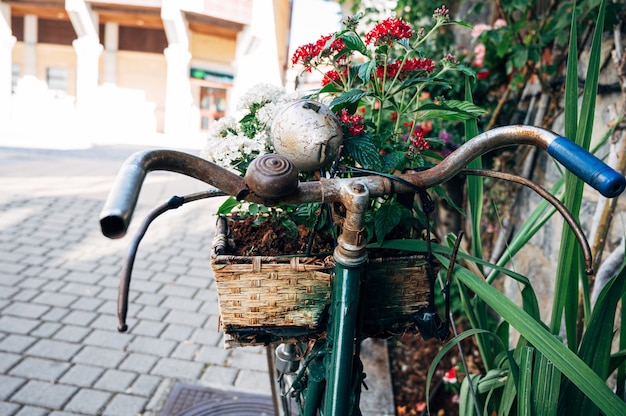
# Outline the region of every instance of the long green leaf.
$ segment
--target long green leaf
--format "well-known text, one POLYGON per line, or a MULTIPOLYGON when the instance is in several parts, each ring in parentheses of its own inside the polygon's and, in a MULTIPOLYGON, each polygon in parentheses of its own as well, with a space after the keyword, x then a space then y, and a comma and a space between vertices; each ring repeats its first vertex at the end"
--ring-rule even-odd
POLYGON ((461 416, 479 416, 476 412, 474 402, 469 385, 470 381, 475 387, 480 380, 481 376, 477 374, 471 374, 462 382, 459 394, 459 411, 461 416))
POLYGON ((485 113, 485 110, 475 105, 470 101, 449 100, 439 104, 430 103, 419 106, 420 113, 423 113, 423 117, 427 119, 436 118, 455 121, 461 121, 473 119, 485 113))
MULTIPOLYGON (((575 285, 576 278, 573 274, 572 263, 577 264, 574 257, 579 255, 574 251, 573 238, 573 233, 563 229, 561 241, 561 249, 557 267, 551 323, 552 332, 556 334, 560 331, 565 305, 573 303, 576 296, 575 285)), ((578 117, 578 93, 577 24, 576 2, 573 2, 567 66, 565 94, 565 136, 571 139, 577 137, 578 117)), ((573 198, 575 193, 576 177, 566 171, 565 176, 566 187, 565 206, 578 219, 578 211, 572 212, 571 207, 576 204, 573 198)), ((576 338, 571 333, 572 327, 565 327, 570 337, 567 342, 573 349, 577 344, 576 338)))
POLYGON ((533 358, 534 348, 527 346, 522 349, 521 359, 519 364, 520 372, 520 379, 518 389, 518 398, 517 402, 518 406, 518 416, 531 416, 531 390, 533 367, 533 358))
MULTIPOLYGON (((575 121, 570 114, 578 104, 573 102, 577 94, 577 75, 572 79, 576 71, 577 62, 576 43, 576 16, 573 12, 568 61, 568 73, 566 81, 566 136, 575 138, 576 143, 585 149, 589 149, 593 124, 598 83, 600 59, 606 0, 602 0, 599 8, 589 60, 580 118, 575 128, 575 121)), ((565 325, 568 344, 573 350, 578 344, 577 324, 578 316, 578 279, 581 274, 580 266, 580 254, 574 234, 568 227, 564 226, 561 241, 561 248, 557 270, 557 277, 551 326, 552 332, 556 334, 560 330, 562 313, 565 312, 565 325)), ((570 173, 566 173, 565 177, 566 185, 564 204, 577 219, 582 204, 583 182, 570 173)))
POLYGON ((533 414, 544 416, 556 416, 558 407, 561 379, 560 373, 556 368, 553 363, 546 359, 543 354, 538 352, 535 356, 535 367, 533 375, 533 391, 532 402, 533 414))
MULTIPOLYGON (((618 364, 617 369, 617 386, 616 390, 620 397, 624 397, 624 394, 626 394, 626 361, 623 360, 618 364)), ((622 298, 622 308, 620 328, 619 339, 619 343, 620 351, 626 351, 626 308, 623 306, 626 305, 626 294, 622 298)))
MULTIPOLYGON (((481 177, 473 176, 467 177, 468 187, 468 196, 471 224, 471 240, 472 254, 482 259, 481 223, 483 203, 483 182, 481 177)), ((491 341, 480 334, 477 338, 482 346, 481 355, 484 364, 487 370, 493 367, 493 355, 489 353, 491 349, 491 341)), ((488 324, 486 320, 487 310, 481 299, 475 299, 474 309, 479 322, 480 328, 486 328, 488 324)), ((478 129, 477 120, 474 118, 465 121, 465 130, 466 140, 470 140, 478 135, 478 129)), ((470 77, 465 76, 465 100, 469 102, 473 102, 470 77)), ((482 169, 482 158, 479 157, 468 164, 468 168, 475 169, 482 169)), ((478 265, 480 272, 484 274, 483 267, 478 265)))
MULTIPOLYGON (((513 406, 517 396, 517 384, 512 378, 508 378, 504 387, 502 397, 498 411, 498 416, 509 416, 512 412, 513 406)), ((513 353, 513 356, 517 363, 518 362, 522 354, 524 348, 530 345, 526 339, 521 336, 518 341, 515 349, 513 353)))
MULTIPOLYGON (((487 303, 490 307, 513 327, 539 351, 558 368, 560 372, 568 378, 608 416, 623 416, 626 412, 626 404, 615 395, 606 385, 604 381, 592 370, 573 352, 566 347, 563 343, 512 301, 493 287, 467 270, 459 268, 455 276, 487 303)), ((443 265, 449 264, 447 258, 440 255, 434 254, 443 265)))
MULTIPOLYGON (((433 359, 429 368, 426 381, 426 397, 429 397, 430 385, 435 371, 438 364, 445 355, 448 352, 460 342, 468 337, 476 335, 476 336, 480 335, 489 336, 498 341, 501 341, 496 334, 483 329, 470 329, 454 337, 444 345, 433 359)), ((509 361, 512 376, 516 380, 518 380, 518 374, 517 365, 511 354, 507 352, 507 357, 509 361)), ((429 403, 427 403, 427 407, 429 407, 429 403)), ((503 349, 506 346, 502 345, 503 349)), ((467 376, 471 378, 471 375, 467 376)))
MULTIPOLYGON (((480 227, 482 214, 483 200, 483 182, 481 177, 473 176, 467 177, 468 185, 468 196, 471 216, 472 244, 472 253, 477 257, 482 258, 482 244, 480 240, 480 227)), ((472 119, 465 122, 465 128, 466 140, 470 140, 474 137, 478 135, 478 128, 476 119, 472 119)), ((466 101, 473 101, 471 90, 470 80, 467 76, 465 79, 465 97, 466 101)), ((482 169, 482 160, 480 157, 468 163, 468 168, 475 169, 482 169)))
MULTIPOLYGON (((618 303, 626 292, 626 262, 621 268, 618 274, 603 289, 597 301, 577 355, 604 380, 608 377, 610 364, 613 335, 613 327, 618 303)), ((580 409, 583 414, 597 414, 597 408, 585 397, 577 393, 571 383, 566 383, 561 404, 570 409, 580 409)))

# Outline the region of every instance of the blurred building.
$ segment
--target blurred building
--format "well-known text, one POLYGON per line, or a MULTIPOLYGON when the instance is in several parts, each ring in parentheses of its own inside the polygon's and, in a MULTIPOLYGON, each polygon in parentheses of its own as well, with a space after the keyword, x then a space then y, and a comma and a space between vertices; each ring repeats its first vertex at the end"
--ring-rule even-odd
POLYGON ((105 136, 118 135, 122 141, 136 135, 158 133, 180 137, 199 134, 233 105, 234 96, 259 81, 283 86, 287 60, 291 12, 291 0, 0 0, 0 134, 12 134, 18 137, 25 131, 42 134, 53 129, 66 129, 67 134, 99 135, 101 142, 105 136))

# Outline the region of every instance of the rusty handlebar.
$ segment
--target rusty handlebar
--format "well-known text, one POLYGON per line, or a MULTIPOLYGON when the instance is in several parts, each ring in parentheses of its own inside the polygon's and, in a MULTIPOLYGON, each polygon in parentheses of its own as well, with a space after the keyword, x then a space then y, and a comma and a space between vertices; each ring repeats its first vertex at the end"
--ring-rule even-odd
MULTIPOLYGON (((543 149, 572 172, 607 197, 615 197, 621 194, 626 186, 626 179, 594 156, 567 139, 545 129, 528 126, 517 125, 497 128, 478 135, 457 149, 436 166, 426 170, 398 175, 402 180, 424 189, 446 182, 462 171, 468 163, 487 152, 499 148, 514 145, 532 145, 543 149)), ((127 159, 120 171, 100 215, 101 232, 110 239, 124 236, 130 223, 143 181, 148 172, 158 170, 177 172, 200 180, 215 187, 232 196, 252 202, 263 203, 267 201, 250 192, 243 178, 223 168, 198 157, 186 153, 170 150, 150 150, 136 153, 127 159)), ((344 185, 357 181, 368 189, 370 197, 384 196, 393 192, 398 193, 414 192, 414 188, 401 182, 392 183, 392 179, 373 175, 368 177, 324 179, 299 184, 293 193, 271 203, 290 204, 294 205, 313 202, 342 202, 344 185)))

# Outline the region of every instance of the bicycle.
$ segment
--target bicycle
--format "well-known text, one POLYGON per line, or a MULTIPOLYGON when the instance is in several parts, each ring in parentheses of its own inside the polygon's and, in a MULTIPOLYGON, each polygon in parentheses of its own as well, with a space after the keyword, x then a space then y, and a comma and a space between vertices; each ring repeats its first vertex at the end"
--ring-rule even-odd
MULTIPOLYGON (((264 204, 296 205, 315 202, 340 204, 344 209, 339 238, 333 254, 334 266, 327 320, 323 335, 306 345, 298 341, 280 344, 275 348, 274 369, 277 382, 273 392, 278 415, 291 414, 294 405, 288 402, 293 398, 300 415, 358 415, 361 386, 365 377, 359 358, 359 344, 364 336, 360 294, 367 257, 364 217, 369 198, 384 197, 393 193, 423 195, 425 190, 446 182, 460 173, 494 177, 517 182, 529 187, 556 207, 575 232, 581 246, 590 273, 591 253, 582 230, 556 198, 532 182, 511 175, 483 170, 464 169, 470 161, 491 150, 512 145, 531 145, 539 147, 606 197, 615 197, 621 194, 626 186, 626 179, 594 156, 567 139, 547 130, 528 126, 507 126, 488 131, 470 140, 437 165, 426 170, 414 171, 395 176, 378 174, 345 178, 334 178, 298 183, 287 159, 277 155, 266 156, 272 160, 267 166, 279 168, 273 172, 260 172, 242 177, 195 156, 171 150, 156 150, 140 152, 130 157, 122 167, 101 214, 100 224, 103 234, 110 238, 121 238, 128 228, 143 180, 149 171, 164 170, 180 173, 200 180, 218 189, 171 200, 151 213, 142 226, 123 272, 118 300, 119 330, 125 332, 131 269, 142 234, 156 216, 184 203, 219 195, 231 195, 240 200, 264 204)), ((441 321, 433 304, 434 280, 431 260, 426 257, 426 268, 430 286, 429 303, 413 317, 423 336, 446 339, 449 330, 449 310, 441 321)), ((303 334, 292 334, 297 339, 303 334)))

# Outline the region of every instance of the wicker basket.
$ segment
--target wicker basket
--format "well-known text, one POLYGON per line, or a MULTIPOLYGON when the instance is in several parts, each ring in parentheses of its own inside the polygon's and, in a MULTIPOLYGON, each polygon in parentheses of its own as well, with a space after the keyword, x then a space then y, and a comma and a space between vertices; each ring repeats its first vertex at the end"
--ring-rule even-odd
MULTIPOLYGON (((215 279, 221 316, 221 324, 226 336, 225 345, 229 347, 263 344, 278 341, 316 338, 324 334, 328 307, 330 302, 330 283, 334 265, 332 258, 286 256, 282 257, 236 256, 228 254, 228 241, 231 237, 227 217, 219 217, 211 258, 215 279)), ((415 315, 429 305, 430 286, 427 278, 425 254, 418 254, 405 257, 372 259, 368 265, 366 276, 362 286, 362 296, 364 312, 364 330, 366 336, 385 336, 389 334, 416 330, 415 315)))

